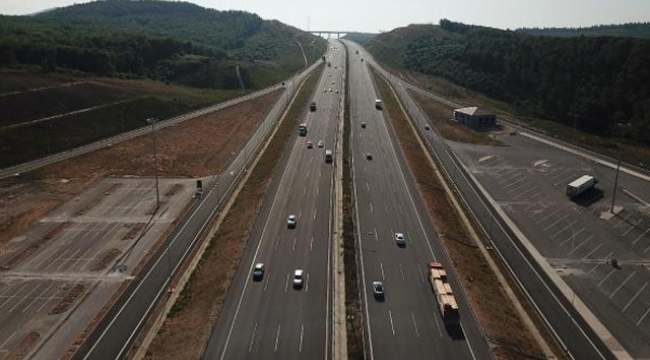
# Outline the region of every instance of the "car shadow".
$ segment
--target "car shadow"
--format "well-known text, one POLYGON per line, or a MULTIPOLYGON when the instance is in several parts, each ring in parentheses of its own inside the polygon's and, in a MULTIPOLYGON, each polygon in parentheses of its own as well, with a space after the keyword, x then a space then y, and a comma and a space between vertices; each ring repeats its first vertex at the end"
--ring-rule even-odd
POLYGON ((454 340, 465 340, 465 336, 461 326, 460 327, 460 323, 446 323, 445 325, 445 329, 448 335, 454 340))
POLYGON ((589 207, 604 198, 604 191, 597 188, 593 188, 589 190, 572 198, 572 201, 578 205, 584 207, 589 207))

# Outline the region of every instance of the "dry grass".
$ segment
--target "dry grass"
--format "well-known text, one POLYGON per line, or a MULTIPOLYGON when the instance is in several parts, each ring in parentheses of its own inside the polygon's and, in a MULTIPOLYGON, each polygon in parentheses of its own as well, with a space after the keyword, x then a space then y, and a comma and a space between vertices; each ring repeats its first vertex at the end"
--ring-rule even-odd
POLYGON ((416 181, 418 190, 426 205, 430 215, 457 274, 480 325, 488 339, 509 349, 516 349, 520 352, 506 351, 493 352, 493 355, 499 359, 521 359, 523 353, 535 356, 543 356, 541 349, 533 337, 526 329, 479 249, 472 243, 459 215, 449 199, 436 173, 418 143, 414 140, 417 136, 413 131, 384 79, 382 77, 377 84, 394 129, 412 175, 416 181))
POLYGON ((146 353, 146 359, 193 359, 198 358, 217 318, 223 302, 229 288, 253 226, 263 203, 265 193, 270 184, 288 141, 295 130, 300 114, 306 107, 307 102, 318 79, 316 70, 307 80, 285 120, 281 124, 266 150, 253 169, 249 178, 234 202, 232 207, 203 255, 200 265, 192 274, 159 332, 146 353))
POLYGON ((13 348, 11 352, 3 359, 8 360, 19 360, 24 359, 27 354, 32 347, 32 346, 36 344, 41 337, 39 333, 35 332, 31 332, 24 336, 17 346, 13 348))
POLYGON ((83 293, 86 287, 85 285, 81 284, 76 284, 66 295, 49 313, 51 315, 56 314, 60 314, 68 310, 83 293))

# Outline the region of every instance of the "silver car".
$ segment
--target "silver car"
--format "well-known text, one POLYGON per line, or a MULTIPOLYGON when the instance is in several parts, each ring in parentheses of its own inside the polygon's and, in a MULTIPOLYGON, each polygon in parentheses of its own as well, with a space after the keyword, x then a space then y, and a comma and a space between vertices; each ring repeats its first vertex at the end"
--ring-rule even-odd
POLYGON ((300 289, 303 287, 304 279, 303 275, 304 271, 301 269, 296 269, 294 273, 293 282, 293 287, 296 289, 300 289))
POLYGON ((395 239, 396 244, 401 247, 403 247, 406 245, 406 241, 403 233, 395 233, 394 237, 395 239))

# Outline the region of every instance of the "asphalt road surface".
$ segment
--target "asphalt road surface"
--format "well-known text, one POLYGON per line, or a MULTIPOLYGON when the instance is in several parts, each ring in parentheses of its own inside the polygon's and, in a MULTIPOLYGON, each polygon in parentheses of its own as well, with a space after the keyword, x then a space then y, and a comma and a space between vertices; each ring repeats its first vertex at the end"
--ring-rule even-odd
POLYGON ((325 150, 334 150, 340 109, 344 59, 341 49, 328 51, 328 59, 333 66, 324 68, 324 72, 314 91, 313 99, 317 104, 316 112, 305 112, 301 123, 307 123, 308 131, 307 136, 296 136, 291 141, 288 154, 284 156, 278 173, 268 192, 268 196, 250 238, 249 243, 203 357, 209 359, 327 359, 331 357, 331 241, 333 181, 333 163, 325 163, 325 150), (251 272, 255 263, 263 263, 266 269, 262 281, 253 281, 251 272), (292 282, 296 268, 304 271, 304 286, 295 289, 292 282), (295 214, 297 223, 295 228, 288 228, 287 218, 295 214), (307 148, 307 141, 312 141, 313 148, 307 148), (322 148, 318 146, 320 140, 325 144, 322 148))
POLYGON ((479 330, 447 258, 410 175, 384 112, 375 109, 374 101, 377 97, 366 62, 363 49, 350 45, 350 106, 352 130, 353 176, 356 197, 357 227, 360 251, 365 327, 366 354, 369 359, 418 359, 429 358, 452 359, 491 359, 486 341, 479 330), (450 282, 459 303, 461 320, 460 326, 446 327, 440 315, 434 294, 426 277, 426 267, 429 261, 441 261, 449 273, 450 282), (385 300, 379 301, 374 299, 371 285, 372 281, 381 281, 385 287, 385 300), (394 240, 394 233, 403 233, 406 237, 406 247, 398 247, 394 240), (365 122, 367 127, 361 128, 361 122, 365 122), (355 49, 360 49, 360 54, 355 54, 355 49), (373 156, 370 161, 366 154, 373 156))

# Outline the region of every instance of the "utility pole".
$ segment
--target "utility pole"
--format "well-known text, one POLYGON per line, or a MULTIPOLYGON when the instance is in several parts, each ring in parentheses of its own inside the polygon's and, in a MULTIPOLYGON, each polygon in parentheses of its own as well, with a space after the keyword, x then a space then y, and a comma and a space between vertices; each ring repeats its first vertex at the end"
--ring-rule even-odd
POLYGON ((155 187, 156 193, 156 203, 155 212, 157 212, 160 204, 159 187, 158 174, 157 145, 155 128, 155 124, 158 122, 158 118, 150 118, 146 120, 151 126, 151 131, 153 139, 153 143, 154 165, 155 187))
POLYGON ((621 160, 622 152, 621 150, 619 153, 617 164, 615 179, 611 205, 610 212, 610 213, 614 214, 614 208, 616 196, 617 185, 621 160))

